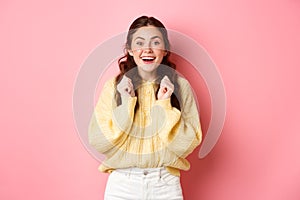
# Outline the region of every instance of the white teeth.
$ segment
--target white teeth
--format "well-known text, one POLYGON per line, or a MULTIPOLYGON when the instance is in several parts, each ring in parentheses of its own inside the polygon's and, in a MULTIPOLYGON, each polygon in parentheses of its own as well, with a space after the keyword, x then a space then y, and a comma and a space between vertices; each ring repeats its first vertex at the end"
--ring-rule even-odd
POLYGON ((154 57, 150 57, 146 56, 141 58, 144 60, 151 60, 151 61, 155 59, 154 57))

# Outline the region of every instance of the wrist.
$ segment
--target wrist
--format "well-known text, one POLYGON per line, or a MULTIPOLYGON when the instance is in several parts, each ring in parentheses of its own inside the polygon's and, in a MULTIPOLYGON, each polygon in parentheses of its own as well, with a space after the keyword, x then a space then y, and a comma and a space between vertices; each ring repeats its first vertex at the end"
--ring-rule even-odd
POLYGON ((168 98, 162 99, 158 99, 155 104, 156 105, 158 105, 164 108, 171 109, 172 107, 170 99, 170 97, 168 98))

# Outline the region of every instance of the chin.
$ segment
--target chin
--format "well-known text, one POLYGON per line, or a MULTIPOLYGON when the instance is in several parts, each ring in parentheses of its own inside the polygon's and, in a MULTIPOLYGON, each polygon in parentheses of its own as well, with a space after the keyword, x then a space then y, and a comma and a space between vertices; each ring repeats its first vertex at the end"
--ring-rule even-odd
POLYGON ((147 64, 149 65, 144 65, 140 67, 145 71, 151 72, 156 70, 157 69, 159 65, 157 64, 147 64))

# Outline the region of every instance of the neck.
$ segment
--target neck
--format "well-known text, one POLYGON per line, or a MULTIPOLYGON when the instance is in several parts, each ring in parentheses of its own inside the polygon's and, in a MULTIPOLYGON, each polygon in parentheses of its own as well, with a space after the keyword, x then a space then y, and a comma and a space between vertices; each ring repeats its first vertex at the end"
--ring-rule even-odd
POLYGON ((147 73, 139 71, 138 70, 139 76, 143 79, 141 80, 148 81, 152 81, 156 80, 157 76, 156 70, 155 72, 147 73))

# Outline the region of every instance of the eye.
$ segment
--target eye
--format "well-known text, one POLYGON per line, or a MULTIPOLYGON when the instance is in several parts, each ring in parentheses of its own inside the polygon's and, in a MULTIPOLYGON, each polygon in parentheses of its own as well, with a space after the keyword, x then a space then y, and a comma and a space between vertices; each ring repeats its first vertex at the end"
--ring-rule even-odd
POLYGON ((158 41, 154 41, 154 45, 159 45, 161 43, 158 41))
POLYGON ((137 41, 136 44, 140 46, 144 45, 143 44, 143 42, 139 41, 137 41))

